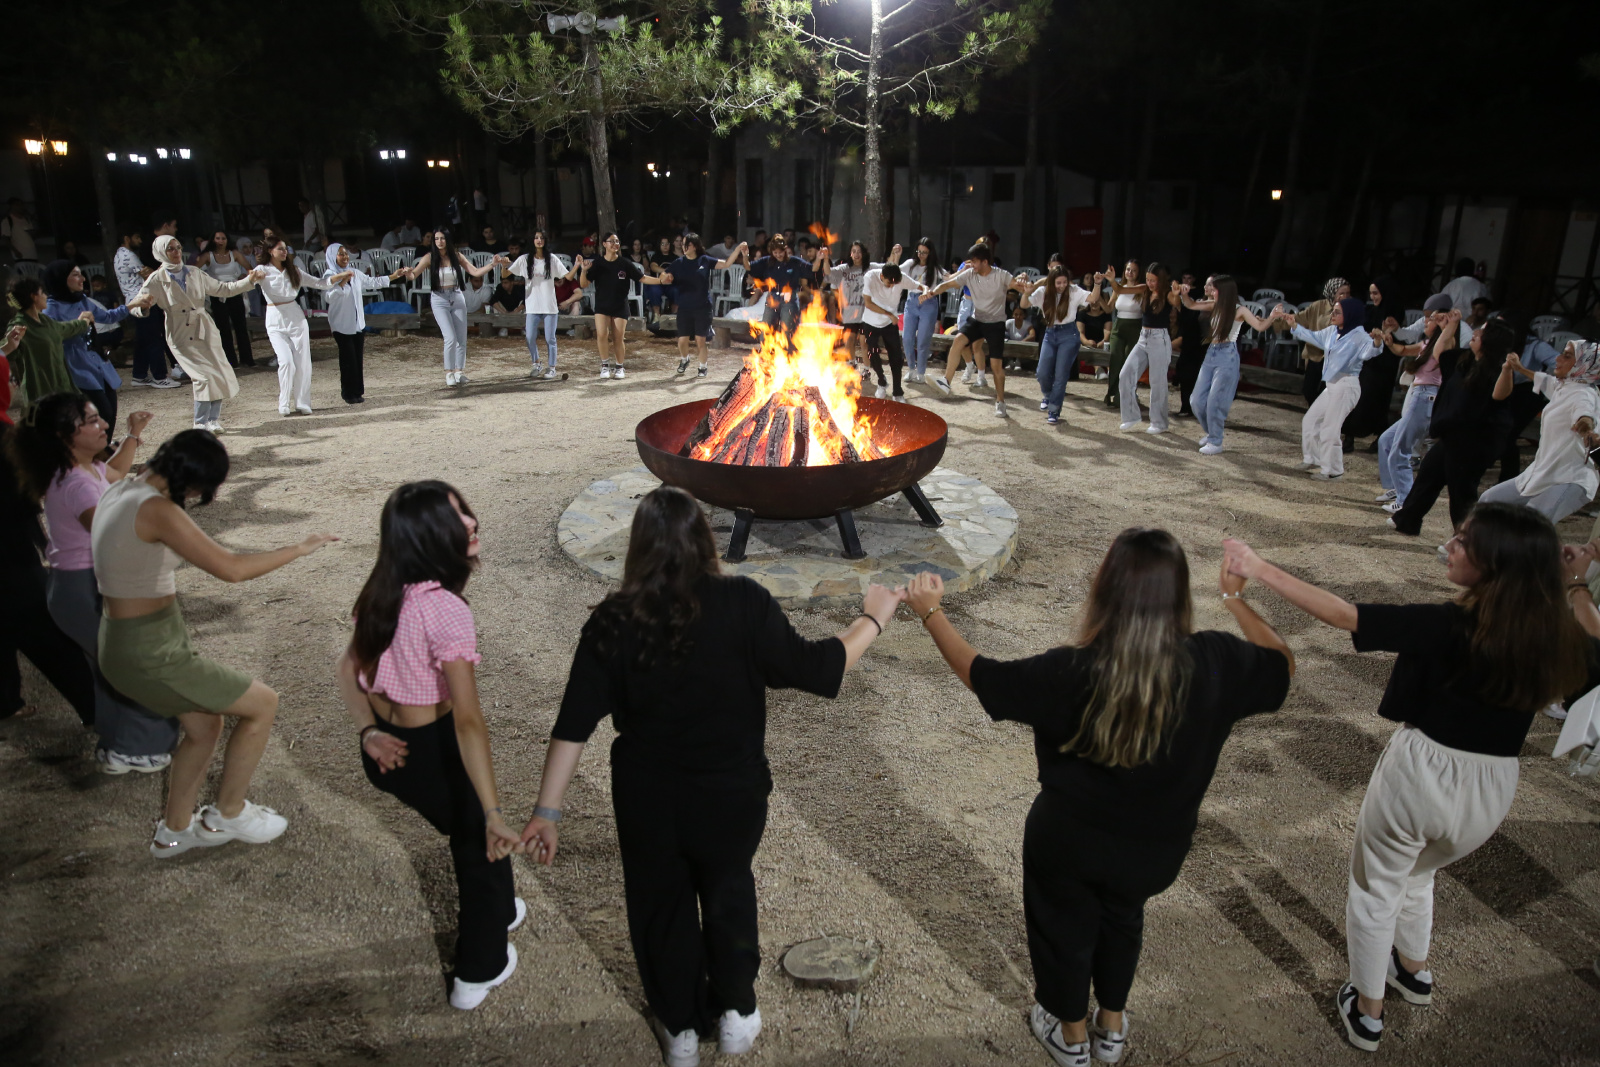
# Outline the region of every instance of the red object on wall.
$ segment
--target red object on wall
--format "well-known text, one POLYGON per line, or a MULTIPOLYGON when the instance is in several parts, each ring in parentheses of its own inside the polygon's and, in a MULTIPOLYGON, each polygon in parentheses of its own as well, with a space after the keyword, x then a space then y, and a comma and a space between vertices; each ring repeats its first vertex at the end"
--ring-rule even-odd
POLYGON ((1068 208, 1065 215, 1065 227, 1062 252, 1065 262, 1075 277, 1105 267, 1101 261, 1103 228, 1103 209, 1091 207, 1068 208))

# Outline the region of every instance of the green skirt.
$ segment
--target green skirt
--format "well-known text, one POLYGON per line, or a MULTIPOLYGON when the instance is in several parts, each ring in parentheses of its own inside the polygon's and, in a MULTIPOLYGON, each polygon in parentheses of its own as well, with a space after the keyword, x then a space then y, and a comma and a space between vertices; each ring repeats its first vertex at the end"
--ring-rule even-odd
POLYGON ((194 651, 176 601, 155 613, 130 619, 101 618, 98 639, 99 666, 107 681, 117 690, 158 715, 169 718, 192 711, 221 712, 236 703, 251 686, 252 676, 201 657, 194 651))

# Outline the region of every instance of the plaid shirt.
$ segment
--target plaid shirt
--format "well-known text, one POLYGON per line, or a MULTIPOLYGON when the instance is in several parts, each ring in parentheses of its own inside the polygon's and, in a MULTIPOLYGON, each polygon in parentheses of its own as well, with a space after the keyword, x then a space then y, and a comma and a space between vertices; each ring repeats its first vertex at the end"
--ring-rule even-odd
POLYGON ((393 640, 379 660, 375 678, 366 685, 367 691, 379 693, 392 703, 413 706, 431 706, 450 699, 450 692, 441 668, 445 662, 464 660, 476 664, 482 660, 476 648, 474 617, 469 607, 460 597, 442 588, 436 581, 407 584, 393 640))

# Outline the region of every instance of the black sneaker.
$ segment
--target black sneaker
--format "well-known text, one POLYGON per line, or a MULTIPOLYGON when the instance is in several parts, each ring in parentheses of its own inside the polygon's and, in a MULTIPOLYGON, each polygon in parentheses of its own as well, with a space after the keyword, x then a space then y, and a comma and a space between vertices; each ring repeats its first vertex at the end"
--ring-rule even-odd
POLYGON ((708 376, 708 368, 706 364, 703 363, 698 366, 697 375, 697 379, 706 379, 708 376))
POLYGON ((1387 985, 1399 992, 1408 1003, 1419 1006, 1427 1006, 1431 1004, 1431 972, 1424 970, 1413 973, 1408 971, 1400 964, 1397 949, 1392 948, 1388 968, 1387 985))
POLYGON ((681 375, 685 373, 689 366, 692 358, 688 356, 684 356, 679 359, 675 373, 675 375, 681 375))
POLYGON ((1349 1043, 1359 1049, 1370 1052, 1377 1051, 1381 1039, 1383 1026, 1382 1020, 1371 1020, 1360 1011, 1357 992, 1353 984, 1346 982, 1336 995, 1336 1003, 1339 1009, 1349 1043))

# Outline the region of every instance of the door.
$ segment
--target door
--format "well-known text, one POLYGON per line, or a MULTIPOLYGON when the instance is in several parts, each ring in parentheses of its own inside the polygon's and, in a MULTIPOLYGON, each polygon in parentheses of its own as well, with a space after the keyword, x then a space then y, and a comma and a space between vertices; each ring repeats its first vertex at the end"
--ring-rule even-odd
POLYGON ((1103 209, 1095 207, 1077 207, 1067 209, 1065 216, 1065 228, 1062 249, 1063 260, 1075 278, 1102 267, 1103 209))

